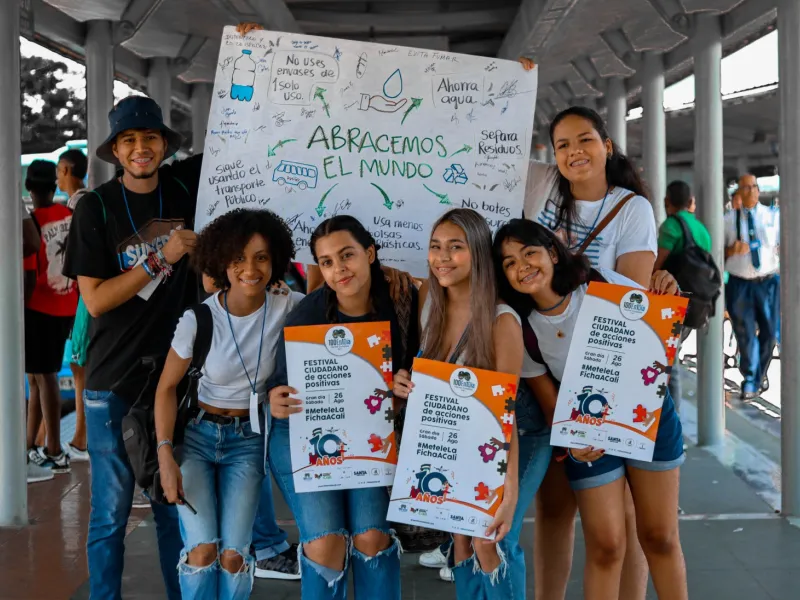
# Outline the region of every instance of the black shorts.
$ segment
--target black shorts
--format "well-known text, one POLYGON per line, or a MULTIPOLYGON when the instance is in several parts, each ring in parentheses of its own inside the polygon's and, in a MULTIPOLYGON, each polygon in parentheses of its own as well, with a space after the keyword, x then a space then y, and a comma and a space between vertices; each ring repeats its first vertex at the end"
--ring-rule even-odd
POLYGON ((25 346, 25 372, 29 374, 39 374, 58 373, 62 368, 64 348, 73 323, 73 317, 61 317, 49 315, 25 308, 25 332, 24 336, 25 346))

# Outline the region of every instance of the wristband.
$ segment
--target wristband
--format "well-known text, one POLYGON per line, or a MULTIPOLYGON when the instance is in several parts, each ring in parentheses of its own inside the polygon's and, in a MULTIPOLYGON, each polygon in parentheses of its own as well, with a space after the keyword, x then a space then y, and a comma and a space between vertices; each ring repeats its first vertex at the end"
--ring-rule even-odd
POLYGON ((167 439, 160 441, 157 446, 157 455, 162 447, 165 446, 169 446, 170 448, 174 450, 174 446, 172 441, 168 439, 167 439))
POLYGON ((151 280, 155 280, 157 276, 153 271, 153 270, 149 263, 149 259, 150 255, 148 255, 148 257, 141 263, 143 268, 148 275, 151 279, 151 280))

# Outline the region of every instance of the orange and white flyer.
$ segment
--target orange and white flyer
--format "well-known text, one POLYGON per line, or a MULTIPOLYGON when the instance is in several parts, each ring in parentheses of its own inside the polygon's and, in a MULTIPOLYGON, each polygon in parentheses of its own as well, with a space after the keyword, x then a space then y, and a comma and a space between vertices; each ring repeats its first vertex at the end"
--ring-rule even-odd
POLYGON ((558 396, 551 436, 551 444, 560 447, 580 448, 589 445, 613 455, 651 462, 671 367, 675 359, 688 300, 679 296, 651 294, 641 289, 605 283, 591 282, 578 315, 558 396))
POLYGON ((422 526, 438 530, 485 538, 485 533, 502 501, 509 449, 515 416, 515 402, 518 379, 515 375, 470 368, 453 364, 418 358, 413 363, 412 379, 414 386, 407 404, 402 445, 387 518, 391 521, 422 526))
POLYGON ((290 451, 295 490, 301 492, 386 486, 392 483, 397 462, 397 446, 394 430, 394 411, 392 397, 392 347, 389 321, 290 327, 284 328, 288 383, 298 391, 303 402, 303 411, 290 416, 290 451))

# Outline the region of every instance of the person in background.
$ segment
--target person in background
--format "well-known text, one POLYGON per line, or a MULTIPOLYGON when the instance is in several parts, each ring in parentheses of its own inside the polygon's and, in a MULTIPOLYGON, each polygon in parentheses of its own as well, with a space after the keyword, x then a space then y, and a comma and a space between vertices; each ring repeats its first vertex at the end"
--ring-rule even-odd
MULTIPOLYGON (((88 453, 86 449, 86 427, 83 403, 83 394, 85 379, 86 354, 89 340, 88 332, 90 317, 83 301, 79 299, 72 331, 70 335, 72 355, 70 366, 75 387, 76 417, 75 429, 72 440, 64 445, 64 449, 73 461, 88 461, 88 453)), ((72 149, 61 154, 57 166, 57 186, 70 197, 66 205, 74 212, 79 200, 89 191, 83 186, 87 174, 88 164, 87 156, 80 150, 72 149)))
POLYGON ((743 377, 741 396, 743 400, 751 400, 757 397, 762 389, 765 377, 776 343, 780 344, 779 257, 780 222, 779 213, 759 203, 759 189, 755 175, 748 174, 740 177, 738 191, 742 199, 742 208, 728 213, 725 217, 725 264, 729 277, 726 287, 726 306, 732 324, 740 355, 740 371, 743 377))
MULTIPOLYGON (((682 228, 677 219, 681 219, 687 226, 695 244, 707 252, 711 252, 711 237, 706 227, 696 217, 694 213, 696 202, 688 184, 682 181, 676 180, 668 185, 664 202, 667 217, 660 227, 658 235, 658 252, 654 267, 655 271, 663 269, 670 254, 681 251, 684 247, 685 242, 682 228)), ((679 343, 676 349, 676 358, 669 382, 669 388, 677 410, 679 410, 682 394, 679 370, 680 364, 680 342, 684 341, 690 332, 690 329, 683 328, 679 343)))
POLYGON ((61 367, 65 343, 72 325, 77 305, 77 290, 75 282, 61 275, 65 249, 72 216, 72 210, 53 202, 56 186, 56 166, 50 161, 34 160, 28 168, 25 185, 31 196, 34 208, 31 216, 41 235, 39 251, 26 258, 24 263, 26 296, 25 309, 25 367, 30 391, 28 407, 27 440, 29 461, 41 467, 50 469, 56 473, 69 473, 71 461, 60 445, 61 398, 57 374, 61 367), (45 424, 46 444, 43 448, 35 444, 42 418, 45 424))

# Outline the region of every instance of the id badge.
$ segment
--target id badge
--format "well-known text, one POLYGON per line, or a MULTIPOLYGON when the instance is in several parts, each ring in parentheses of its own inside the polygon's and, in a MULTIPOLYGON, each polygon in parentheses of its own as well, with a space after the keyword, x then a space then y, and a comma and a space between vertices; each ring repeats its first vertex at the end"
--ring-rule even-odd
POLYGON ((759 240, 751 240, 749 243, 749 247, 751 251, 756 251, 760 250, 761 246, 761 241, 759 240))
POLYGON ((251 427, 252 431, 257 434, 261 433, 259 414, 259 394, 251 391, 249 399, 249 412, 251 427))

